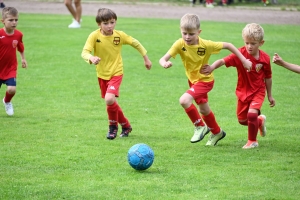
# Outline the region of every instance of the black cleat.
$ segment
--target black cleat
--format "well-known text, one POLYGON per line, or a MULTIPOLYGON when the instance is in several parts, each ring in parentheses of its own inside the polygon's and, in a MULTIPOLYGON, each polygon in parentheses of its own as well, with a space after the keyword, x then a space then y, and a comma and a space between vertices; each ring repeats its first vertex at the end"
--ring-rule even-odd
POLYGON ((112 140, 116 138, 118 130, 118 127, 115 125, 109 125, 109 130, 107 134, 107 139, 108 139, 112 140))
POLYGON ((127 128, 122 128, 122 133, 121 131, 120 137, 128 137, 129 133, 132 131, 132 127, 131 126, 127 128))

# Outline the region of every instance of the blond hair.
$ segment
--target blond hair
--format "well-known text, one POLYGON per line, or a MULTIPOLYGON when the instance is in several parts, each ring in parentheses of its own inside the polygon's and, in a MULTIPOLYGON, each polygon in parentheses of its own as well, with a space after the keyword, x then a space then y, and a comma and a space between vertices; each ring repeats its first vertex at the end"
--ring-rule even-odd
POLYGON ((200 20, 198 16, 199 15, 191 14, 186 14, 181 18, 180 23, 180 28, 182 29, 189 30, 187 31, 191 30, 195 30, 195 29, 199 30, 200 28, 200 20))
POLYGON ((18 16, 18 12, 16 8, 12 7, 5 7, 4 9, 3 7, 2 14, 2 18, 3 20, 7 18, 8 15, 15 16, 13 17, 18 16))
POLYGON ((251 38, 255 40, 256 41, 262 41, 264 38, 264 30, 259 24, 253 23, 249 23, 251 24, 247 24, 242 31, 242 37, 245 38, 251 38))

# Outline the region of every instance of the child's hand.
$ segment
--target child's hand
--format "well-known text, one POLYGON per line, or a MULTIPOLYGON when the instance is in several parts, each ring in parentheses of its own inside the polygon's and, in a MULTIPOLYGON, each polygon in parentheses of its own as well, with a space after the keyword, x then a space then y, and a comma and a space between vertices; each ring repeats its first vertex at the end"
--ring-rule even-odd
POLYGON ((97 65, 101 60, 102 59, 96 56, 91 56, 93 57, 90 57, 89 61, 90 59, 90 63, 95 64, 93 65, 97 65))
POLYGON ((171 67, 172 66, 172 62, 170 61, 166 61, 163 65, 164 68, 166 69, 171 67))
POLYGON ((274 53, 273 59, 273 63, 277 64, 278 65, 282 65, 282 61, 283 61, 281 57, 276 53, 274 53))
POLYGON ((214 70, 213 69, 210 65, 206 64, 207 65, 202 65, 202 67, 200 69, 200 73, 203 74, 207 75, 212 74, 210 73, 214 70))
POLYGON ((274 107, 275 105, 275 99, 271 96, 272 97, 268 97, 269 102, 270 104, 269 103, 270 107, 274 107))
POLYGON ((150 70, 152 66, 152 63, 146 54, 144 57, 144 64, 146 67, 146 69, 150 70))
POLYGON ((27 64, 26 60, 22 60, 22 68, 27 68, 27 64))
POLYGON ((144 63, 147 69, 150 70, 152 66, 152 62, 148 59, 148 60, 144 62, 146 63, 144 63))
POLYGON ((243 62, 244 69, 245 68, 249 73, 251 70, 252 66, 252 62, 248 59, 247 58, 245 62, 243 62))

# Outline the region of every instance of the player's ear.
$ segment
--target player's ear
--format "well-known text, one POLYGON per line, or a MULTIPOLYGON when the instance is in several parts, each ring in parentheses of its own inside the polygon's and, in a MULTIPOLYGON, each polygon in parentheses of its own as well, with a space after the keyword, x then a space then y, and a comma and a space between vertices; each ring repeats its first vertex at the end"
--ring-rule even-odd
POLYGON ((199 36, 202 30, 200 28, 198 31, 198 34, 199 36))
POLYGON ((263 45, 265 41, 263 40, 261 41, 260 42, 260 46, 262 46, 263 45))

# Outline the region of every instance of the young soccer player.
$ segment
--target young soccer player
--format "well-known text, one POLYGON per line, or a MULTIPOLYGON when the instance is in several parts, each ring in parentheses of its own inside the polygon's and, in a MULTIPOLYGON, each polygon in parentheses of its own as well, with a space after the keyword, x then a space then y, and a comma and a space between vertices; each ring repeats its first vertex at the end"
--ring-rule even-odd
POLYGON ((201 66, 207 64, 211 55, 219 53, 223 49, 227 49, 237 55, 246 68, 250 69, 251 65, 251 62, 245 59, 243 55, 231 43, 223 42, 215 42, 203 39, 199 37, 201 32, 200 25, 200 21, 198 16, 194 14, 186 14, 181 18, 180 27, 182 37, 175 42, 169 50, 159 61, 160 65, 165 68, 169 68, 173 65, 171 61, 169 61, 171 57, 175 58, 177 54, 179 54, 183 63, 190 88, 181 96, 179 100, 186 113, 195 127, 194 134, 190 141, 194 143, 201 141, 210 130, 212 132, 206 145, 213 146, 217 144, 217 142, 225 137, 226 133, 221 129, 216 121, 215 117, 208 104, 208 92, 213 88, 214 82, 214 78, 212 74, 206 75, 199 73, 201 66), (193 103, 194 100, 199 107, 202 119, 196 107, 193 103))
POLYGON ((295 64, 294 64, 284 61, 276 52, 273 57, 273 63, 274 63, 296 73, 300 73, 300 66, 295 64))
POLYGON ((2 84, 6 84, 7 88, 5 96, 3 99, 3 104, 4 104, 7 115, 12 116, 14 113, 13 106, 11 101, 16 92, 16 80, 18 63, 17 60, 16 51, 18 50, 21 56, 22 67, 27 69, 27 63, 25 59, 24 50, 24 45, 22 39, 23 35, 20 31, 16 29, 18 22, 18 12, 16 8, 12 7, 5 7, 2 11, 2 17, 1 21, 4 25, 4 27, 0 29, 0 89, 2 84))
POLYGON ((123 65, 121 51, 123 45, 130 45, 136 49, 143 56, 144 64, 149 71, 151 68, 152 64, 147 55, 147 51, 146 50, 139 41, 123 32, 124 31, 114 30, 117 22, 117 16, 115 12, 106 8, 99 9, 96 17, 96 21, 100 29, 95 30, 89 35, 85 44, 81 55, 84 60, 90 64, 95 64, 102 98, 106 101, 109 125, 109 130, 107 134, 107 139, 113 140, 117 136, 118 128, 118 123, 122 126, 122 131, 119 137, 127 137, 132 130, 130 123, 124 114, 116 99, 119 95, 119 88, 121 84, 123 76, 123 65))
POLYGON ((242 31, 242 36, 245 46, 238 50, 248 59, 252 62, 252 66, 250 70, 245 70, 242 64, 236 55, 232 54, 222 59, 216 61, 210 66, 207 65, 202 67, 201 73, 210 74, 215 69, 225 64, 228 67, 236 67, 238 75, 238 80, 236 89, 237 101, 237 117, 240 124, 243 125, 248 126, 248 142, 242 147, 246 149, 258 147, 257 134, 260 129, 260 135, 264 137, 266 134, 266 116, 261 114, 261 108, 265 98, 266 90, 269 102, 271 107, 275 106, 275 100, 272 96, 272 74, 269 55, 259 49, 264 43, 264 29, 258 24, 252 23, 246 25, 242 31))

